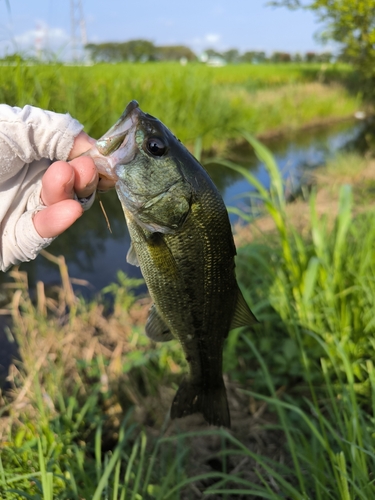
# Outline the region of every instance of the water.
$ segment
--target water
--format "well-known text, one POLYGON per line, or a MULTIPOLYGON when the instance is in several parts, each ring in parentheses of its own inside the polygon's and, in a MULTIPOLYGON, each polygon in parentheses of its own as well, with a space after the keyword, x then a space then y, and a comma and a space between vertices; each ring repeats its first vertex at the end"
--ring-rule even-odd
MULTIPOLYGON (((340 151, 348 149, 360 149, 361 139, 369 127, 363 122, 356 122, 350 121, 312 130, 301 131, 292 136, 273 139, 266 142, 267 147, 271 150, 285 180, 287 193, 292 194, 304 181, 308 173, 320 166, 324 165, 328 159, 340 151)), ((237 206, 245 211, 249 211, 249 193, 255 190, 238 172, 226 173, 227 169, 222 167, 216 173, 214 164, 208 171, 215 183, 220 189, 227 206, 237 206)), ((233 160, 250 171, 265 187, 269 188, 270 180, 264 165, 258 160, 249 147, 244 147, 233 155, 233 160)), ((230 217, 233 224, 238 217, 231 214, 230 217)))
MULTIPOLYGON (((129 236, 120 204, 114 191, 100 196, 111 224, 112 234, 108 230, 106 221, 97 202, 76 224, 53 242, 47 250, 55 255, 65 255, 71 277, 87 281, 87 286, 75 285, 75 289, 87 297, 92 297, 94 293, 115 281, 118 270, 122 270, 131 277, 140 277, 139 269, 126 263, 126 256, 130 243, 129 236)), ((339 150, 361 143, 366 130, 365 122, 347 122, 319 129, 304 131, 291 137, 268 141, 267 145, 272 151, 291 190, 298 186, 304 173, 322 164, 339 150)), ((226 204, 246 209, 249 204, 246 194, 253 189, 238 173, 220 166, 211 164, 206 168, 222 195, 226 204)), ((60 282, 58 267, 39 255, 35 261, 21 265, 21 269, 28 271, 30 287, 34 286, 37 280, 42 280, 49 286, 60 282)), ((266 171, 249 148, 243 147, 232 153, 233 159, 244 166, 267 187, 270 182, 266 171)), ((8 277, 0 272, 0 283, 8 277)), ((231 220, 235 223, 235 216, 231 214, 231 220)))

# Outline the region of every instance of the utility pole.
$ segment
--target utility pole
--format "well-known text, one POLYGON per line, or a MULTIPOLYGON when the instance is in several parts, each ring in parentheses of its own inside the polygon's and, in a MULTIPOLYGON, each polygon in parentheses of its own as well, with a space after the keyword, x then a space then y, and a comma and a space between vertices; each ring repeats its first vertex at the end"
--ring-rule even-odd
POLYGON ((72 60, 76 63, 81 57, 84 53, 84 48, 87 43, 87 37, 85 21, 83 13, 82 0, 70 0, 71 26, 71 36, 72 56, 72 60))

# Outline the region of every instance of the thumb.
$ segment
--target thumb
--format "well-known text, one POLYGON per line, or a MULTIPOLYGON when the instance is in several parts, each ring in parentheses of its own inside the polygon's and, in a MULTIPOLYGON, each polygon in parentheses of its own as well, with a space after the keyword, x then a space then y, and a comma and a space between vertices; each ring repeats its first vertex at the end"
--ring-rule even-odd
POLYGON ((34 226, 39 235, 43 238, 52 238, 58 236, 67 229, 83 214, 83 210, 79 202, 69 199, 68 200, 64 200, 54 204, 36 213, 33 219, 34 226))

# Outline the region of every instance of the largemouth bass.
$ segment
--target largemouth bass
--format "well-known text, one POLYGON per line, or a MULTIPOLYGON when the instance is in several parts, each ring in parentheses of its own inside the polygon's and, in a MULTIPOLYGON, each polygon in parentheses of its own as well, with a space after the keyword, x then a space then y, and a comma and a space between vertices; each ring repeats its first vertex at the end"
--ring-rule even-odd
POLYGON ((140 267, 154 303, 151 307, 146 325, 146 334, 154 341, 161 342, 177 339, 181 343, 190 371, 178 389, 171 407, 171 418, 177 418, 201 411, 208 424, 230 427, 230 416, 222 373, 222 355, 224 341, 230 329, 256 322, 245 301, 236 281, 234 259, 236 252, 227 211, 220 194, 204 169, 168 128, 157 119, 141 111, 136 101, 131 101, 114 127, 98 140, 95 147, 88 153, 94 160, 101 174, 116 181, 116 190, 124 212, 132 243, 127 256, 127 261, 140 267))

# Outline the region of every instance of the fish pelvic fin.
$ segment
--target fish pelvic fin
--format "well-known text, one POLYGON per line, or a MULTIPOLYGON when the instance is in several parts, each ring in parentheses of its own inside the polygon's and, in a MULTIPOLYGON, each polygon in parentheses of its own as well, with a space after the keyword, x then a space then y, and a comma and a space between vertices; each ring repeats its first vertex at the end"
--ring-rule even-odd
POLYGON ((205 386, 196 383, 188 379, 183 380, 176 394, 171 407, 171 419, 180 418, 196 413, 201 413, 208 424, 230 428, 230 416, 225 387, 222 377, 216 386, 205 386))
POLYGON ((139 267, 140 265, 138 259, 133 243, 131 243, 130 247, 127 254, 126 259, 129 264, 139 267))

